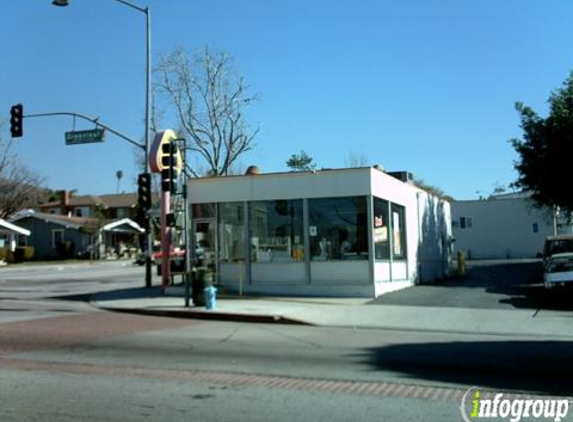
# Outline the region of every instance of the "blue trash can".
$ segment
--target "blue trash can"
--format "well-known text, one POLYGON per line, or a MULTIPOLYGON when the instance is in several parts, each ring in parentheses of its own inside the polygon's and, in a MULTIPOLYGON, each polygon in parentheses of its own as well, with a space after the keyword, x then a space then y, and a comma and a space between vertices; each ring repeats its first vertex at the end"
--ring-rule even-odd
POLYGON ((209 286, 204 288, 204 296, 205 306, 207 310, 211 310, 216 309, 216 294, 217 290, 214 286, 209 286))

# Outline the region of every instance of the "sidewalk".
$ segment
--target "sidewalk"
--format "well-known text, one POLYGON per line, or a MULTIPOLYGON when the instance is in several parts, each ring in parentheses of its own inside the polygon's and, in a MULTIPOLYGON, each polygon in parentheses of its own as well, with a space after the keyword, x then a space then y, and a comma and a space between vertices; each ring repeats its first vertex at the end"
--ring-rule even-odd
POLYGON ((508 310, 475 309, 444 307, 388 305, 366 305, 371 299, 341 298, 252 297, 243 298, 233 297, 218 298, 216 310, 207 310, 203 307, 184 308, 184 297, 165 296, 159 289, 149 290, 142 289, 129 292, 114 292, 99 294, 92 298, 91 303, 98 308, 112 311, 164 316, 231 321, 256 322, 310 325, 325 327, 372 329, 385 329, 499 335, 526 337, 564 337, 573 338, 573 313, 567 312, 524 310, 514 309, 508 310))

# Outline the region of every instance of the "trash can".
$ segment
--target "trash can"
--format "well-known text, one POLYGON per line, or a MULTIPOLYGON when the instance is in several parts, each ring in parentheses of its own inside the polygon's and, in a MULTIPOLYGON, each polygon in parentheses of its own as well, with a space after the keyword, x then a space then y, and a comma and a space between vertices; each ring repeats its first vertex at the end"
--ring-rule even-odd
POLYGON ((212 285, 204 288, 203 294, 205 303, 205 306, 207 310, 211 310, 216 309, 216 295, 217 289, 213 286, 212 285))
POLYGON ((205 306, 204 298, 205 278, 206 272, 206 268, 200 266, 197 270, 192 272, 192 299, 195 306, 205 306))

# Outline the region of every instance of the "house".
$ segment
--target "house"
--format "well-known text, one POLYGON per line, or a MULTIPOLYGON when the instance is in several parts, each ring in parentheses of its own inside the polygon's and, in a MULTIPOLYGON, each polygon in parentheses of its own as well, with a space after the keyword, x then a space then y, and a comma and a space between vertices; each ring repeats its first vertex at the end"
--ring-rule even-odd
POLYGON ((30 231, 30 235, 25 239, 25 245, 21 241, 18 246, 33 246, 35 249, 35 259, 52 259, 73 257, 77 254, 87 250, 93 242, 92 237, 93 233, 97 232, 99 221, 95 219, 83 217, 70 217, 62 215, 42 213, 31 210, 25 210, 17 213, 10 218, 10 222, 15 223, 24 228, 30 231))
POLYGON ((48 202, 40 205, 40 211, 44 213, 53 214, 65 215, 77 217, 103 217, 109 219, 118 219, 125 218, 136 219, 137 193, 108 194, 102 195, 87 195, 73 196, 70 191, 61 191, 59 200, 48 202))
POLYGON ((517 192, 508 194, 492 196, 487 199, 455 201, 452 204, 452 227, 456 251, 464 253, 468 259, 501 259, 536 258, 542 251, 544 241, 547 236, 564 233, 570 233, 573 227, 551 209, 537 207, 528 192, 517 192))
POLYGON ((10 258, 10 256, 14 257, 12 253, 16 252, 16 245, 21 242, 25 242, 26 237, 30 236, 31 232, 26 229, 11 223, 3 219, 0 219, 0 262, 6 263, 4 262, 10 258))
POLYGON ((1 241, 0 247, 8 247, 13 252, 15 248, 16 244, 20 243, 21 241, 25 242, 25 238, 31 234, 29 230, 11 223, 3 219, 0 219, 0 240, 1 241))
POLYGON ((414 186, 409 173, 401 172, 391 175, 380 169, 368 167, 301 172, 259 174, 255 171, 243 176, 188 179, 187 184, 191 206, 191 220, 193 247, 203 264, 213 269, 218 283, 232 289, 252 293, 371 297, 423 282, 430 282, 448 275, 449 267, 451 231, 449 202, 414 186))
POLYGON ((111 222, 101 219, 86 217, 72 217, 64 215, 37 212, 33 210, 23 210, 11 217, 10 221, 30 231, 30 236, 25 239, 25 245, 35 246, 35 259, 51 259, 68 258, 85 255, 94 249, 96 258, 120 252, 139 249, 137 236, 144 231, 133 221, 127 218, 111 222))

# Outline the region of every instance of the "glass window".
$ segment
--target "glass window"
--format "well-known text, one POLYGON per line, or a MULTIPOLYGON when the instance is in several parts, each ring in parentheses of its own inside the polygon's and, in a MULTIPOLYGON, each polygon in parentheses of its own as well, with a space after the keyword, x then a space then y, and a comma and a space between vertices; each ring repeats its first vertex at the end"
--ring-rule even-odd
POLYGON ((219 234, 220 238, 220 262, 227 262, 245 260, 244 251, 244 226, 245 222, 244 215, 244 207, 243 203, 224 203, 220 204, 219 234))
POLYGON ((20 246, 26 246, 27 244, 27 236, 19 234, 17 237, 17 245, 20 246))
POLYGON ((216 204, 212 203, 208 203, 204 204, 191 204, 192 212, 192 217, 196 219, 201 218, 215 218, 216 214, 216 204))
POLYGON ((375 250, 375 256, 376 260, 390 260, 390 240, 389 235, 390 231, 389 218, 389 212, 388 201, 380 199, 375 197, 374 200, 373 231, 375 250))
POLYGON ((464 217, 460 217, 460 227, 461 229, 465 229, 466 227, 466 218, 464 217))
POLYGON ((367 207, 366 197, 345 197, 341 198, 309 199, 309 231, 311 252, 311 259, 316 261, 323 260, 359 260, 368 259, 367 224, 367 207))
POLYGON ((278 200, 274 201, 259 201, 250 203, 249 211, 251 235, 251 261, 256 262, 295 262, 304 260, 303 231, 303 221, 302 200, 278 200))
POLYGON ((393 259, 399 260, 406 259, 406 248, 405 215, 405 209, 403 206, 392 204, 391 208, 392 214, 392 227, 393 239, 392 237, 393 245, 392 244, 393 259))

